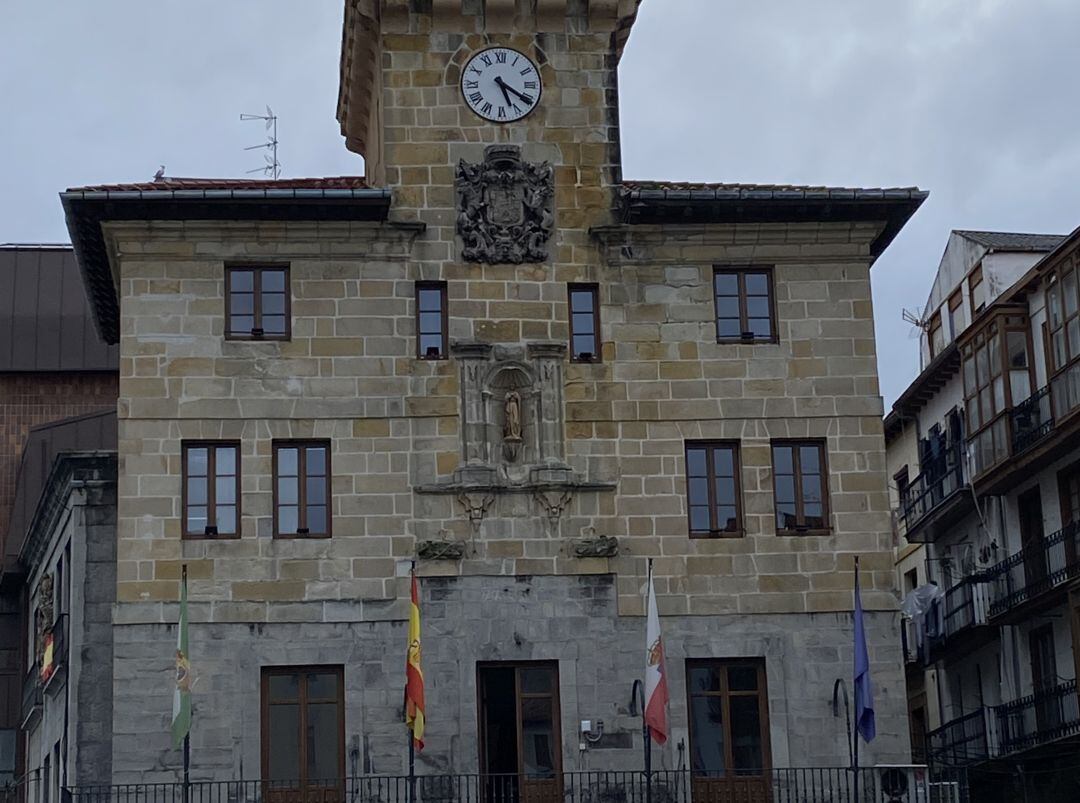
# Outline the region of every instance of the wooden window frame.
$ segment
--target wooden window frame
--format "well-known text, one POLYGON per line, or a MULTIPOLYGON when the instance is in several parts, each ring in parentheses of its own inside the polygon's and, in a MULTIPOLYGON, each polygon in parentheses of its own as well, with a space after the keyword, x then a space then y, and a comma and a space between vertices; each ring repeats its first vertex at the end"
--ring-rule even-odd
POLYGON ((242 465, 241 442, 237 440, 182 440, 181 445, 181 534, 183 540, 227 540, 241 538, 242 508, 242 465), (231 534, 220 534, 216 532, 217 514, 216 491, 216 448, 231 447, 236 450, 236 474, 235 478, 236 510, 236 532, 231 534), (194 448, 206 448, 208 452, 207 475, 207 521, 206 530, 201 534, 188 532, 189 482, 188 467, 189 463, 188 452, 194 448), (215 527, 215 533, 208 532, 211 527, 215 527))
POLYGON ((448 326, 449 322, 448 309, 448 283, 444 281, 415 281, 414 289, 416 357, 421 360, 430 361, 444 361, 449 359, 449 339, 448 326), (425 353, 422 348, 421 315, 420 300, 421 290, 438 290, 440 294, 441 329, 440 333, 441 337, 440 354, 436 356, 432 356, 425 353))
POLYGON ((943 326, 943 318, 940 308, 930 319, 927 332, 930 357, 932 359, 943 351, 946 345, 945 336, 943 326), (935 349, 935 334, 940 333, 941 339, 941 344, 935 349))
MULTIPOLYGON (((971 322, 973 323, 982 310, 976 308, 976 289, 982 285, 984 280, 981 261, 968 275, 966 280, 968 285, 969 305, 971 316, 971 322)), ((988 301, 983 301, 983 311, 988 305, 988 301)))
POLYGON ((685 681, 687 697, 688 732, 690 752, 689 765, 691 776, 707 781, 739 778, 732 754, 733 740, 730 728, 733 721, 730 710, 731 697, 757 696, 759 704, 759 721, 762 739, 761 748, 763 767, 745 769, 760 769, 767 778, 772 767, 771 744, 771 727, 769 715, 767 672, 765 658, 737 658, 715 659, 688 658, 685 662, 685 681), (720 726, 724 733, 724 758, 725 764, 723 776, 701 775, 709 770, 694 770, 693 761, 695 740, 693 706, 695 697, 717 697, 721 699, 722 719, 720 726), (731 691, 729 687, 728 669, 753 666, 757 672, 758 689, 754 691, 731 691), (691 679, 693 670, 698 668, 718 670, 722 681, 720 691, 695 692, 691 679))
POLYGON ((1045 288, 1046 300, 1046 314, 1043 326, 1047 371, 1047 376, 1052 380, 1070 368, 1080 360, 1080 348, 1076 349, 1076 355, 1069 355, 1072 350, 1069 338, 1069 324, 1080 317, 1080 267, 1073 259, 1069 259, 1048 277, 1045 288), (1067 311, 1065 296, 1065 277, 1070 273, 1074 275, 1077 309, 1071 315, 1067 311), (1059 302, 1061 318, 1059 326, 1052 326, 1050 303, 1050 293, 1056 290, 1059 302), (1054 352, 1053 339, 1058 332, 1063 334, 1065 361, 1059 365, 1054 352))
POLYGON ((827 535, 832 533, 828 457, 828 445, 826 439, 779 439, 770 442, 770 455, 772 467, 774 500, 773 513, 773 521, 777 536, 806 536, 827 535), (802 488, 801 456, 798 449, 811 446, 818 448, 822 497, 822 518, 825 526, 821 528, 813 528, 803 525, 797 525, 795 529, 781 529, 778 524, 777 479, 776 462, 774 450, 778 447, 789 447, 793 449, 792 454, 794 478, 796 517, 798 521, 806 521, 802 488))
POLYGON ((948 299, 947 306, 950 324, 950 338, 955 341, 959 336, 963 329, 962 322, 959 318, 958 311, 963 307, 963 297, 962 288, 958 288, 948 299))
POLYGON ((515 726, 519 766, 523 760, 523 747, 520 723, 522 703, 523 699, 536 698, 551 698, 553 720, 552 729, 559 742, 558 749, 552 751, 556 766, 553 780, 557 783, 561 782, 563 771, 563 760, 562 753, 563 743, 561 701, 561 677, 559 660, 527 660, 525 661, 480 661, 476 663, 477 737, 478 763, 482 774, 486 775, 490 773, 485 766, 486 720, 482 697, 482 674, 485 669, 513 669, 515 673, 515 726), (552 693, 522 692, 518 669, 551 669, 555 677, 552 693))
POLYGON ((712 276, 711 291, 714 304, 714 326, 718 343, 731 344, 754 344, 779 343, 778 320, 776 302, 774 266, 770 265, 714 265, 712 276), (766 276, 769 298, 770 338, 748 336, 749 318, 747 310, 747 297, 745 277, 749 274, 762 274, 766 276), (741 335, 737 337, 722 336, 720 332, 720 313, 716 284, 716 275, 736 275, 738 279, 738 293, 741 335))
MULTIPOLYGON (((301 777, 293 780, 301 783, 303 789, 307 789, 307 780, 336 780, 343 783, 345 776, 346 747, 345 736, 345 707, 344 690, 345 686, 344 665, 327 665, 279 666, 265 666, 261 668, 260 703, 260 753, 263 778, 269 778, 270 710, 269 680, 274 676, 317 674, 337 674, 338 735, 339 739, 338 774, 336 779, 307 779, 307 760, 303 753, 303 744, 297 745, 301 752, 299 763, 301 777)), ((301 682, 296 704, 299 709, 298 729, 301 740, 305 738, 308 700, 306 678, 301 682)), ((329 787, 319 786, 313 788, 324 789, 329 787)), ((289 791, 282 787, 281 792, 289 791)), ((321 697, 317 702, 324 702, 321 697)))
POLYGON ((292 298, 291 285, 291 267, 287 264, 254 264, 230 263, 225 265, 225 339, 235 341, 291 341, 291 302, 292 298), (261 329, 262 317, 262 276, 264 272, 284 272, 284 307, 285 329, 284 334, 254 334, 254 330, 261 329), (235 334, 232 330, 231 298, 232 294, 232 275, 238 271, 253 271, 253 331, 248 334, 235 334))
POLYGON ((569 347, 571 362, 584 363, 602 363, 601 321, 600 314, 599 285, 596 283, 568 283, 567 288, 567 294, 569 329, 570 334, 569 347), (575 293, 588 293, 591 297, 591 307, 593 322, 593 329, 592 336, 594 349, 589 358, 578 356, 575 347, 575 338, 581 334, 575 330, 574 322, 573 298, 575 293))
POLYGON ((272 441, 273 515, 273 538, 278 539, 323 539, 332 537, 333 527, 332 457, 331 450, 331 441, 315 439, 276 439, 272 441), (307 495, 306 448, 325 448, 326 456, 326 532, 313 534, 305 532, 281 533, 279 527, 279 495, 278 486, 279 480, 278 453, 281 448, 298 448, 297 483, 297 526, 299 531, 307 524, 307 495))
POLYGON ((742 489, 740 445, 738 441, 710 440, 686 441, 684 445, 684 467, 685 471, 688 533, 691 539, 739 538, 745 536, 745 524, 742 500, 742 489), (711 526, 708 532, 694 530, 691 514, 689 455, 690 449, 705 449, 707 456, 706 468, 709 494, 709 511, 710 525, 717 525, 717 512, 715 464, 713 460, 714 451, 718 449, 730 449, 732 453, 736 516, 736 530, 721 529, 711 526))

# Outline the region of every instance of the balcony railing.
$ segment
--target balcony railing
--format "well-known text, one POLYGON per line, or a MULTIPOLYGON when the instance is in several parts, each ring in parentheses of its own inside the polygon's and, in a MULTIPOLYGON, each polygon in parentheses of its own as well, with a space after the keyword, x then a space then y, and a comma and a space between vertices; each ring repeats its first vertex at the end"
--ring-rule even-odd
POLYGON ((35 662, 24 679, 22 701, 22 724, 24 729, 33 724, 40 715, 43 704, 43 690, 40 675, 40 665, 35 662))
POLYGON ((67 614, 60 614, 49 632, 53 640, 52 647, 52 662, 47 672, 43 666, 42 673, 42 681, 45 686, 49 686, 53 679, 64 675, 67 669, 68 651, 68 626, 69 618, 67 614))
POLYGON ((1015 406, 1009 411, 1012 440, 1012 457, 1019 456, 1037 444, 1054 430, 1055 420, 1051 407, 1050 386, 1044 386, 1026 400, 1015 406))
POLYGON ((987 724, 988 709, 981 707, 974 712, 951 721, 939 728, 927 734, 929 762, 935 766, 961 767, 986 760, 992 756, 987 724))
POLYGON ((297 800, 317 800, 321 803, 684 803, 770 803, 788 801, 803 803, 844 803, 848 801, 888 800, 897 803, 962 803, 968 799, 966 777, 961 770, 945 769, 933 772, 860 768, 857 778, 859 794, 856 798, 856 772, 848 768, 743 770, 723 776, 685 771, 654 771, 648 776, 642 771, 601 771, 538 775, 434 775, 350 778, 300 784, 281 781, 233 781, 149 784, 70 788, 71 803, 286 803, 297 800))
POLYGON ((1034 747, 1080 732, 1080 708, 1078 704, 1076 680, 1070 681, 997 707, 996 714, 1001 751, 1005 755, 1034 747))
POLYGON ((923 471, 913 479, 901 493, 900 504, 900 512, 908 532, 912 531, 919 523, 964 485, 963 450, 958 444, 950 447, 936 458, 923 465, 923 471))
POLYGON ((940 603, 942 607, 941 630, 937 637, 932 640, 932 647, 941 646, 950 639, 974 627, 986 624, 989 604, 989 593, 986 575, 978 574, 966 578, 947 590, 940 603))
POLYGON ((1074 520, 1060 530, 1042 539, 1037 545, 1020 551, 988 570, 987 574, 992 577, 989 613, 991 617, 1000 616, 1021 605, 1080 575, 1080 526, 1074 520))

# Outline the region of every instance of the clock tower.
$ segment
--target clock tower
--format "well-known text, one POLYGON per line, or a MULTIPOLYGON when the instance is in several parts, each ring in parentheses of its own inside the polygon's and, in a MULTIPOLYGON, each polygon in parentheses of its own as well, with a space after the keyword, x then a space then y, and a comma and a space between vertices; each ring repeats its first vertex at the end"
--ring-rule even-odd
MULTIPOLYGON (((553 214, 556 231, 586 229, 609 221, 612 187, 621 179, 620 164, 617 67, 641 0, 350 0, 345 11, 338 118, 348 148, 365 158, 368 183, 394 190, 393 219, 424 221, 430 258, 454 261, 460 257, 458 170, 461 163, 483 164, 488 146, 515 146, 524 165, 550 164, 553 182, 553 214)), ((548 257, 557 259, 558 248, 572 245, 557 233, 548 257)))

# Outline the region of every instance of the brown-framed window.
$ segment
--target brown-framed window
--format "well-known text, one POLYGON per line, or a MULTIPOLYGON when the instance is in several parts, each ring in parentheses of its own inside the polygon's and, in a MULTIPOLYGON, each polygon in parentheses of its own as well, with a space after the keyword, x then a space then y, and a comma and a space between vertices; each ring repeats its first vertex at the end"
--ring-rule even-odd
MULTIPOLYGON (((713 783, 719 785, 767 775, 771 765, 771 755, 766 674, 764 659, 701 660, 689 659, 686 664, 691 754, 691 771, 696 785, 713 783)), ((758 800, 757 796, 747 796, 746 800, 758 800)))
POLYGON ((776 342, 778 338, 776 322, 772 267, 718 267, 714 267, 714 292, 717 334, 717 342, 776 342))
POLYGON ((449 357, 447 283, 443 281, 417 281, 415 285, 416 300, 417 358, 429 360, 445 360, 449 357))
POLYGON ((962 305, 963 301, 962 290, 958 288, 950 297, 948 301, 949 329, 949 336, 953 341, 957 338, 963 328, 962 313, 962 305))
POLYGON ((968 276, 969 299, 971 311, 971 320, 974 321, 975 317, 984 309, 987 303, 986 288, 983 279, 982 265, 980 263, 968 276))
POLYGON ((1080 461, 1069 466, 1058 473, 1058 480, 1059 496, 1062 524, 1066 525, 1072 522, 1080 522, 1080 461))
POLYGON ((929 341, 930 357, 932 359, 944 349, 945 343, 941 311, 940 310, 931 317, 929 324, 929 341))
POLYGON ((801 534, 809 532, 823 532, 829 530, 828 486, 827 481, 826 446, 824 441, 776 441, 772 445, 776 522, 777 534, 801 534))
POLYGON ((274 537, 328 537, 332 534, 330 445, 328 441, 273 441, 274 509, 274 537))
POLYGON ((289 340, 291 331, 291 299, 290 274, 288 266, 245 266, 226 266, 225 278, 226 290, 226 338, 236 340, 289 340))
POLYGON ((570 314, 570 340, 571 360, 577 362, 599 362, 601 358, 599 292, 597 284, 587 284, 575 283, 568 285, 568 298, 570 314))
POLYGON ((344 671, 342 666, 311 666, 307 667, 263 667, 261 682, 262 779, 273 783, 272 797, 280 792, 281 800, 293 798, 284 793, 338 788, 345 777, 344 704, 344 671))
POLYGON ((241 488, 240 445, 239 441, 183 441, 181 445, 182 457, 182 525, 184 538, 239 538, 241 510, 241 488))
POLYGON ((738 444, 733 442, 690 441, 686 443, 687 505, 691 538, 716 537, 736 537, 741 535, 743 530, 741 503, 740 465, 738 444))
POLYGON ((479 715, 480 773, 490 777, 484 782, 491 800, 505 800, 508 792, 519 792, 522 800, 555 800, 561 798, 562 760, 558 664, 554 662, 481 662, 476 665, 479 715), (514 789, 514 783, 522 783, 526 788, 514 789), (519 780, 509 780, 509 776, 517 776, 519 780))

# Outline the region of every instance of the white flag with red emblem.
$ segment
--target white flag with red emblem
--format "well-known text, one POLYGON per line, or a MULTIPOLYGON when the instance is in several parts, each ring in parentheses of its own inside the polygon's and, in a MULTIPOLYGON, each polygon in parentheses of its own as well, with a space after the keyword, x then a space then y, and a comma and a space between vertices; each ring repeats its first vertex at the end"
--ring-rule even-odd
POLYGON ((645 724, 649 727, 652 738, 660 745, 665 743, 669 735, 668 708, 669 696, 664 659, 664 652, 656 601, 653 585, 651 561, 649 567, 647 598, 647 636, 645 682, 645 695, 646 699, 644 717, 645 724))

